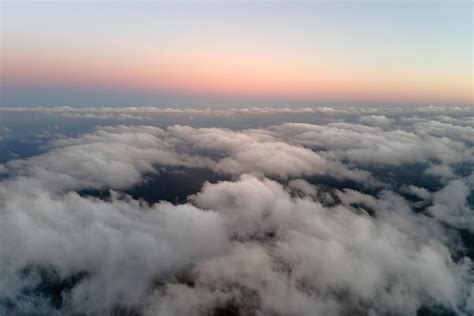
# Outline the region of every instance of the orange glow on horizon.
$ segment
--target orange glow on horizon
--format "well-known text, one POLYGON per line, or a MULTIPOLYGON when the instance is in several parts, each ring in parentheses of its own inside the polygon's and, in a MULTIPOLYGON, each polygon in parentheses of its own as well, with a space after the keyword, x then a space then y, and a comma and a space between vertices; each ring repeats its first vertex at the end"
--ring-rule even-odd
POLYGON ((425 78, 405 76, 403 73, 386 75, 382 70, 368 69, 364 71, 350 69, 346 70, 333 65, 305 65, 292 61, 275 59, 270 56, 255 56, 251 59, 237 56, 208 55, 202 56, 150 56, 135 60, 119 55, 109 59, 94 57, 77 59, 60 56, 38 56, 34 59, 19 54, 12 60, 4 61, 2 76, 12 83, 23 83, 81 87, 93 87, 153 92, 160 91, 175 93, 206 94, 210 95, 302 99, 326 98, 331 99, 384 100, 455 101, 469 104, 473 103, 472 87, 461 84, 464 80, 441 80, 435 76, 425 78))

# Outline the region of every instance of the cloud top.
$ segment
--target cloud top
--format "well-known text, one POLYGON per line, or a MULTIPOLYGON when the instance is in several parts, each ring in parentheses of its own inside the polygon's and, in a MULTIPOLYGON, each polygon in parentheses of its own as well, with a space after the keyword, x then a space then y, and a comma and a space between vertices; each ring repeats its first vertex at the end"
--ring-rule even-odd
POLYGON ((47 152, 28 158, 9 161, 0 168, 3 177, 0 183, 0 313, 15 315, 34 313, 53 315, 133 313, 140 315, 211 315, 219 313, 238 313, 242 315, 310 315, 319 314, 416 315, 421 308, 441 308, 460 315, 474 313, 474 266, 463 236, 473 233, 474 219, 471 200, 474 186, 472 132, 468 117, 441 115, 434 110, 423 116, 394 116, 390 113, 358 113, 358 118, 315 124, 297 122, 245 129, 175 125, 163 127, 123 125, 99 127, 93 132, 70 138, 62 137, 54 141, 47 152), (194 168, 204 168, 226 176, 228 180, 206 183, 183 203, 175 204, 166 201, 150 204, 127 195, 127 190, 146 181, 147 177, 159 177, 162 168, 177 168, 192 175, 194 168), (380 169, 393 173, 417 165, 419 174, 433 177, 440 183, 437 189, 409 182, 396 182, 375 172, 380 169), (83 193, 88 190, 109 191, 105 198, 83 193))

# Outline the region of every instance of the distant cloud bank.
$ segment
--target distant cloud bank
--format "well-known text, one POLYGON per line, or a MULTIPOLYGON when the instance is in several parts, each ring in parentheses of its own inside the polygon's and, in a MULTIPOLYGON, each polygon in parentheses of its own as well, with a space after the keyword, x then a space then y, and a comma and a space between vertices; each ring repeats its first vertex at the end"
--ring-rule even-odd
POLYGON ((175 114, 229 115, 236 114, 244 114, 307 113, 316 113, 329 114, 334 113, 361 114, 365 113, 370 116, 363 118, 363 120, 372 120, 383 119, 383 114, 404 114, 412 112, 419 113, 459 113, 463 112, 472 113, 472 107, 464 106, 421 106, 411 107, 407 106, 397 107, 392 106, 380 107, 355 106, 351 107, 344 106, 332 107, 327 106, 307 107, 247 107, 225 108, 191 108, 182 107, 178 108, 154 107, 145 106, 135 107, 82 107, 60 106, 49 107, 45 106, 29 107, 0 107, 0 112, 33 112, 54 113, 63 115, 67 117, 104 119, 136 119, 140 120, 149 119, 152 115, 175 114), (375 115, 380 112, 382 115, 375 115))

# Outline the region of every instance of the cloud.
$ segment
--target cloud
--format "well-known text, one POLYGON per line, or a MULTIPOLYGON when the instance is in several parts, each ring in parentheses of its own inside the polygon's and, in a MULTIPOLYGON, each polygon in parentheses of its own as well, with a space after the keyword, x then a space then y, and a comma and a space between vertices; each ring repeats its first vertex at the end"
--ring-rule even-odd
POLYGON ((459 228, 465 228, 474 232, 474 210, 469 205, 467 199, 470 193, 474 191, 474 182, 468 179, 458 179, 450 181, 447 185, 433 195, 433 205, 428 208, 428 211, 436 218, 441 221, 459 228))
POLYGON ((261 130, 234 131, 220 128, 194 128, 187 126, 172 126, 164 130, 156 127, 146 126, 135 127, 125 126, 99 128, 98 132, 71 139, 62 139, 56 142, 53 149, 47 153, 24 160, 10 161, 6 166, 10 173, 20 174, 37 179, 52 188, 62 189, 99 188, 103 187, 116 188, 125 188, 140 181, 143 174, 156 172, 155 165, 198 167, 209 168, 220 173, 232 175, 253 172, 284 178, 295 176, 321 174, 332 174, 338 177, 365 180, 369 175, 361 170, 348 168, 336 161, 330 161, 311 150, 300 145, 288 143, 261 130))
MULTIPOLYGON (((469 261, 456 263, 451 259, 448 248, 437 240, 441 228, 428 217, 413 214, 404 200, 389 194, 378 199, 370 197, 366 202, 377 208, 376 217, 356 213, 345 207, 326 208, 309 197, 293 198, 279 183, 266 179, 258 179, 252 176, 244 176, 238 181, 207 185, 192 199, 199 207, 214 210, 223 217, 228 232, 235 238, 233 251, 228 255, 203 261, 193 269, 198 282, 191 288, 186 286, 172 286, 160 294, 152 308, 159 316, 163 307, 169 314, 180 313, 172 306, 183 306, 188 296, 196 297, 203 310, 234 300, 249 304, 258 304, 261 314, 294 315, 314 315, 315 311, 332 315, 371 311, 378 314, 394 313, 403 315, 414 314, 424 304, 438 304, 455 308, 466 303, 465 291, 469 291, 469 261), (426 230, 415 230, 422 223, 426 230)), ((351 199, 352 192, 340 193, 351 199)))
POLYGON ((64 189, 99 188, 105 187, 114 188, 125 188, 140 181, 143 174, 155 172, 154 165, 158 163, 165 165, 207 166, 211 163, 205 159, 201 159, 184 155, 179 155, 166 143, 164 130, 153 127, 132 127, 121 126, 109 128, 105 127, 94 133, 71 139, 62 139, 56 142, 53 149, 47 153, 24 160, 11 161, 6 165, 15 173, 24 175, 39 180, 50 188, 64 189))
POLYGON ((434 159, 440 161, 444 164, 451 164, 465 162, 472 162, 472 148, 462 141, 455 140, 449 137, 430 136, 420 130, 413 131, 408 128, 385 131, 377 127, 346 123, 333 123, 325 125, 318 125, 295 123, 289 123, 273 127, 274 131, 286 137, 293 142, 324 151, 323 157, 341 161, 348 160, 361 164, 400 165, 404 163, 413 163, 426 162, 434 159))
POLYGON ((443 179, 449 179, 456 178, 456 176, 451 166, 447 165, 440 164, 438 165, 432 165, 428 168, 425 171, 426 174, 433 175, 439 177, 443 179))
POLYGON ((427 190, 424 188, 411 185, 408 187, 409 191, 413 193, 417 196, 422 199, 427 199, 431 197, 431 193, 427 190))
MULTIPOLYGON (((0 314, 42 313, 49 315, 105 315, 122 310, 142 315, 203 315, 239 313, 243 315, 388 315, 416 315, 421 307, 434 308, 441 307, 460 315, 471 315, 474 311, 474 265, 462 250, 459 230, 472 231, 474 217, 470 200, 474 185, 472 146, 470 120, 458 113, 469 113, 469 109, 430 108, 416 110, 417 115, 400 116, 403 110, 361 109, 324 109, 324 115, 349 115, 318 124, 288 123, 244 129, 209 128, 175 125, 164 128, 149 126, 103 126, 92 132, 72 138, 61 137, 53 142, 46 153, 23 159, 13 160, 1 166, 0 195, 0 314), (204 168, 229 176, 227 181, 206 183, 182 204, 172 204, 164 201, 151 205, 126 195, 126 190, 159 172, 164 167, 179 167, 186 172, 192 172, 193 168, 204 168), (375 165, 384 167, 389 174, 409 164, 422 164, 421 171, 441 179, 439 188, 429 188, 413 183, 393 183, 368 171, 375 165), (80 193, 89 189, 111 190, 107 198, 98 199, 80 193), (352 186, 331 185, 350 179, 352 186), (315 175, 332 181, 314 181, 315 175)), ((153 108, 104 109, 40 108, 33 110, 85 115, 142 115, 144 111, 160 111, 153 108)), ((271 107, 259 110, 241 109, 239 113, 277 113, 271 107)), ((196 110, 195 115, 209 115, 208 110, 196 110)), ((186 115, 193 110, 168 110, 186 115)))
POLYGON ((393 120, 388 118, 384 115, 369 115, 367 116, 362 116, 359 120, 360 123, 371 126, 378 126, 383 128, 387 128, 390 127, 393 122, 393 120))
POLYGON ((362 178, 366 175, 358 170, 350 170, 336 162, 331 162, 309 149, 299 145, 286 142, 282 140, 276 135, 270 135, 266 130, 256 130, 234 131, 225 129, 209 128, 196 129, 183 126, 173 126, 168 129, 169 134, 185 146, 192 147, 196 149, 214 152, 223 155, 222 159, 217 160, 213 169, 218 172, 236 175, 252 172, 260 172, 266 175, 277 176, 284 178, 291 176, 311 175, 315 174, 336 173, 342 177, 357 178, 362 178))
MULTIPOLYGON (((4 183, 0 192, 1 209, 0 218, 0 296, 27 305, 28 301, 22 301, 21 292, 36 282, 35 275, 20 275, 21 270, 29 267, 50 268, 57 272, 62 279, 78 273, 85 273, 86 277, 79 281, 64 299, 69 299, 71 312, 108 313, 114 305, 121 304, 131 306, 139 304, 156 278, 163 278, 187 268, 199 260, 224 253, 228 246, 228 239, 220 216, 212 211, 204 212, 189 204, 175 206, 165 202, 149 206, 128 198, 124 199, 115 196, 109 201, 81 197, 76 193, 54 194, 21 178, 8 183, 4 183)), ((33 311, 38 306, 32 306, 33 311)))
POLYGON ((473 113, 472 107, 436 106, 400 107, 392 106, 388 107, 364 106, 339 106, 335 107, 325 106, 299 107, 248 107, 226 108, 170 108, 143 106, 119 107, 101 107, 40 106, 36 107, 0 107, 0 112, 9 113, 41 113, 60 116, 64 118, 81 119, 146 121, 151 122, 162 116, 213 116, 224 117, 247 116, 283 115, 287 117, 294 114, 312 115, 338 119, 342 117, 355 117, 365 124, 372 124, 393 122, 393 118, 401 117, 412 120, 415 115, 421 117, 432 117, 438 122, 453 123, 460 125, 472 126, 469 121, 473 113))

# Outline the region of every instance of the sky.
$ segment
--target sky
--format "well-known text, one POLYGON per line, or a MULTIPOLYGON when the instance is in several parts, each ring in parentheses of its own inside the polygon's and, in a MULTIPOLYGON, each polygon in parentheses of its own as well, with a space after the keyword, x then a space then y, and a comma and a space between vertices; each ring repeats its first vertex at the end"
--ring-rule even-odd
POLYGON ((265 105, 392 105, 473 105, 473 59, 472 55, 473 7, 472 2, 309 2, 212 2, 58 1, 50 2, 2 1, 1 6, 1 33, 0 106, 167 106, 171 107, 190 106, 215 107, 265 105))

